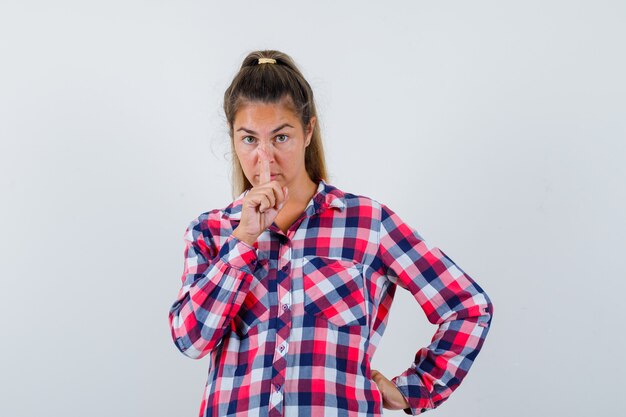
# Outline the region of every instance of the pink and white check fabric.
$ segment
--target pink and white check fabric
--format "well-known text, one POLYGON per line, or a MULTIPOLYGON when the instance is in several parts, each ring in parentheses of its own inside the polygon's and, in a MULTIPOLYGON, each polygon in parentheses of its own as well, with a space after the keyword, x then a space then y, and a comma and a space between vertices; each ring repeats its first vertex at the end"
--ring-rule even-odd
POLYGON ((251 246, 231 235, 240 220, 244 192, 229 206, 203 213, 191 222, 184 235, 185 258, 181 289, 169 312, 170 329, 175 344, 182 353, 194 360, 209 356, 209 372, 199 412, 200 417, 221 416, 317 417, 322 416, 381 416, 383 411, 381 394, 371 376, 370 362, 383 335, 394 294, 398 286, 413 294, 430 323, 439 326, 429 345, 418 349, 408 369, 392 379, 411 405, 404 413, 415 415, 436 407, 445 401, 464 379, 486 339, 493 315, 493 303, 479 285, 440 249, 430 245, 387 206, 367 197, 346 193, 320 180, 316 194, 285 235, 274 223, 251 246))

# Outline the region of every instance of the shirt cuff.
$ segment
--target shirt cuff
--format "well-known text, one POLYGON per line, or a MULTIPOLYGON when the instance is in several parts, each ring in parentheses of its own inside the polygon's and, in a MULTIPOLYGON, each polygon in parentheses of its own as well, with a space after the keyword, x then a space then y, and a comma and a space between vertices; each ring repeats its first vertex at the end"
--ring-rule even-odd
POLYGON ((255 248, 231 234, 224 243, 220 249, 219 256, 222 261, 232 267, 251 274, 254 269, 257 259, 257 252, 255 248))
MULTIPOLYGON (((401 375, 395 377, 391 380, 398 388, 409 404, 408 408, 403 409, 404 413, 408 415, 418 415, 428 410, 433 408, 425 388, 417 381, 409 381, 406 375, 401 375)), ((419 379, 416 373, 415 378, 419 379)))

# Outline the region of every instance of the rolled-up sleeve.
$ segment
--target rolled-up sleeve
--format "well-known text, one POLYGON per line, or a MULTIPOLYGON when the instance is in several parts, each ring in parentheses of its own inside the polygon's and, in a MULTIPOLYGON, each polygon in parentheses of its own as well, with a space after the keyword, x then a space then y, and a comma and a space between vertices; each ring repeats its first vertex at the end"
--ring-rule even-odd
POLYGON ((416 415, 435 408, 445 401, 460 384, 465 377, 482 347, 489 330, 493 315, 493 304, 484 290, 440 249, 425 242, 418 232, 404 222, 388 207, 381 205, 381 212, 378 255, 386 269, 387 278, 393 283, 411 292, 421 307, 430 323, 439 325, 429 345, 418 349, 409 368, 391 379, 408 401, 409 407, 404 410, 406 414, 416 415))

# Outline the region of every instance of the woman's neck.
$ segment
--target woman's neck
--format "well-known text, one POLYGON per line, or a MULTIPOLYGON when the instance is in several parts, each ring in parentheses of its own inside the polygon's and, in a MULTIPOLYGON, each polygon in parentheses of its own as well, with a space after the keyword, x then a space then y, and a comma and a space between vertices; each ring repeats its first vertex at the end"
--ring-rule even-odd
POLYGON ((288 200, 285 205, 280 211, 276 217, 275 222, 284 233, 287 233, 289 228, 293 223, 301 214, 306 208, 309 202, 317 192, 317 184, 309 179, 307 175, 308 182, 300 187, 294 186, 289 187, 289 195, 288 200))
POLYGON ((306 175, 301 184, 297 185, 288 186, 289 190, 288 192, 289 198, 287 204, 293 204, 297 206, 306 206, 311 199, 317 192, 318 184, 313 181, 306 175))

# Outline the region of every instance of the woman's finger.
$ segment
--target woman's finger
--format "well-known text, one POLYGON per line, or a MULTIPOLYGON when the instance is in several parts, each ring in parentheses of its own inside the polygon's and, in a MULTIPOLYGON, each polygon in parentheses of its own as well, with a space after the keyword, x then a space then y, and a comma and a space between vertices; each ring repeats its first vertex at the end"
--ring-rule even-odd
POLYGON ((283 187, 282 187, 278 181, 274 180, 265 185, 271 187, 271 192, 274 198, 273 206, 277 207, 278 209, 278 205, 284 202, 286 198, 285 192, 283 187))
POLYGON ((408 407, 408 403, 402 393, 393 382, 384 376, 383 374, 376 370, 371 370, 372 379, 377 385, 383 397, 383 402, 384 408, 393 409, 393 410, 402 409, 408 407))
POLYGON ((260 184, 264 184, 270 182, 271 178, 270 165, 269 156, 263 147, 259 146, 257 149, 259 157, 260 169, 260 181, 259 179, 260 184))
MULTIPOLYGON (((271 201, 266 191, 259 189, 253 188, 247 197, 247 201, 248 201, 247 205, 254 211, 259 211, 261 212, 265 209, 272 206, 271 201)), ((272 193, 270 190, 269 194, 271 195, 272 193)))
POLYGON ((267 195, 271 200, 271 207, 279 208, 280 204, 285 202, 287 198, 286 187, 282 187, 278 181, 274 180, 266 184, 260 185, 254 188, 252 192, 259 193, 263 193, 267 195))
POLYGON ((272 192, 271 189, 269 193, 267 193, 267 192, 260 195, 261 196, 259 200, 260 201, 259 208, 259 213, 263 213, 268 209, 274 206, 274 202, 272 201, 274 197, 272 192))

